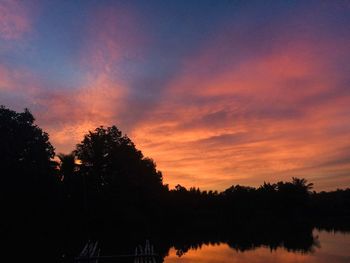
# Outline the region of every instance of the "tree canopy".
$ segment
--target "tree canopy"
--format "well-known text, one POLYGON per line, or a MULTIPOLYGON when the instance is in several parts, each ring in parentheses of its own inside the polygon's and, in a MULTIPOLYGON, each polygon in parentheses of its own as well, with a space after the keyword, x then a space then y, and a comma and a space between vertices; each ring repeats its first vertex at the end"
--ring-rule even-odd
POLYGON ((34 124, 35 119, 27 108, 21 114, 1 106, 0 109, 0 146, 1 144, 0 158, 1 166, 4 172, 2 175, 2 185, 8 194, 11 188, 12 194, 15 188, 20 189, 22 192, 26 190, 32 191, 44 188, 48 180, 53 180, 53 176, 55 168, 55 164, 52 159, 55 155, 54 149, 49 140, 49 135, 41 130, 38 126, 34 124))
POLYGON ((134 143, 115 126, 105 128, 101 126, 85 135, 83 140, 76 147, 74 153, 80 164, 77 174, 81 177, 87 191, 86 195, 90 213, 96 215, 98 214, 103 217, 116 218, 121 218, 121 214, 127 219, 139 217, 144 217, 151 209, 155 208, 161 199, 161 195, 164 189, 161 172, 157 170, 153 160, 143 156, 142 152, 136 148, 134 143))
POLYGON ((35 229, 35 226, 42 226, 52 223, 53 216, 48 219, 49 214, 55 210, 59 196, 57 190, 59 186, 59 181, 57 176, 56 163, 52 160, 55 154, 54 149, 49 140, 48 134, 44 132, 34 123, 35 119, 27 108, 24 112, 18 113, 3 106, 0 106, 0 143, 1 147, 0 152, 1 181, 0 188, 0 203, 2 214, 0 221, 0 232, 4 229, 13 229, 23 235, 19 229, 35 229))
POLYGON ((188 188, 178 184, 172 191, 163 182, 162 172, 158 171, 153 160, 144 156, 127 135, 123 134, 116 126, 106 127, 101 126, 87 133, 71 154, 58 154, 59 164, 53 161, 55 154, 54 149, 49 140, 49 136, 36 125, 33 115, 26 109, 21 114, 1 106, 0 111, 0 161, 1 167, 0 202, 3 215, 0 219, 0 234, 8 233, 15 243, 24 236, 45 240, 48 232, 57 231, 52 236, 62 236, 53 247, 57 247, 67 242, 66 237, 89 237, 90 230, 100 235, 114 230, 132 226, 134 233, 155 228, 162 230, 166 227, 193 229, 199 226, 203 227, 214 226, 225 230, 236 224, 258 225, 265 222, 295 221, 322 223, 320 219, 326 219, 323 223, 327 224, 327 217, 350 218, 350 189, 317 193, 312 191, 313 184, 304 179, 294 178, 289 182, 265 183, 258 188, 239 185, 234 185, 221 192, 213 191, 204 191, 194 187, 188 188))
POLYGON ((156 166, 152 159, 144 157, 141 151, 137 149, 132 141, 115 126, 105 128, 101 126, 97 128, 92 132, 90 131, 84 138, 82 142, 78 144, 74 153, 81 162, 80 168, 89 178, 93 180, 97 189, 110 188, 110 187, 124 192, 125 189, 130 190, 155 190, 162 187, 162 173, 156 170, 156 166))
POLYGON ((34 124, 34 117, 27 108, 22 113, 18 113, 2 106, 0 106, 0 145, 1 143, 0 159, 3 167, 9 168, 9 172, 16 170, 23 169, 25 173, 34 173, 38 176, 46 172, 48 167, 52 167, 52 162, 51 160, 55 154, 54 149, 49 140, 48 134, 42 131, 38 126, 34 124))

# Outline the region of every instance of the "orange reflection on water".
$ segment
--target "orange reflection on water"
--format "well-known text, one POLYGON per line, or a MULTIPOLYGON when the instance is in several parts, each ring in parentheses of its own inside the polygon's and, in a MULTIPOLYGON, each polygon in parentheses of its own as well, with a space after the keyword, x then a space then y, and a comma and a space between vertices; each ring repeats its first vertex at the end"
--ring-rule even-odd
POLYGON ((292 252, 283 248, 279 248, 271 251, 268 247, 260 247, 250 251, 241 252, 231 249, 227 244, 211 245, 203 245, 199 250, 190 250, 179 258, 176 254, 176 249, 172 248, 170 249, 169 254, 164 260, 165 263, 183 263, 196 262, 205 263, 209 262, 214 263, 276 263, 280 262, 287 263, 303 262, 308 263, 326 263, 330 262, 337 263, 341 263, 350 262, 350 251, 346 248, 350 247, 350 235, 348 234, 320 232, 315 231, 315 235, 319 237, 320 243, 320 247, 310 253, 292 252))

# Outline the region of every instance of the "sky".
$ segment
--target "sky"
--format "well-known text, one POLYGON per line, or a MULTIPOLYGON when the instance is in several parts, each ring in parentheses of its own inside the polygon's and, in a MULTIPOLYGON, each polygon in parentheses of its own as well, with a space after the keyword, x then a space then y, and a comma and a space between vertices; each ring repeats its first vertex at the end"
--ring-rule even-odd
POLYGON ((100 126, 115 125, 132 139, 145 156, 152 157, 163 174, 164 180, 171 188, 178 184, 188 187, 194 186, 203 189, 222 190, 236 184, 258 186, 265 182, 287 181, 294 177, 305 178, 314 183, 316 191, 350 187, 350 0, 269 1, 182 0, 170 1, 110 1, 84 0, 80 1, 0 0, 0 104, 17 111, 29 108, 36 119, 36 123, 48 133, 57 153, 70 153, 88 131, 100 126))

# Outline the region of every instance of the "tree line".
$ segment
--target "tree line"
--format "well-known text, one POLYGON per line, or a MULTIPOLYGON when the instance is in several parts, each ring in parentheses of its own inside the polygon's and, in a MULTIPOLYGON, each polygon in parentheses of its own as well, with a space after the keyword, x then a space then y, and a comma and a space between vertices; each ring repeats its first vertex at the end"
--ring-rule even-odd
POLYGON ((131 140, 116 127, 97 127, 94 131, 89 131, 71 153, 56 155, 53 147, 49 141, 49 135, 35 124, 35 119, 28 109, 18 113, 1 105, 0 110, 0 159, 1 165, 0 204, 2 208, 2 215, 0 221, 0 234, 15 242, 24 235, 44 241, 49 235, 58 237, 55 242, 61 243, 72 236, 100 236, 115 229, 122 229, 128 233, 146 231, 150 236, 155 229, 190 227, 191 229, 215 227, 228 229, 241 225, 269 223, 284 220, 315 224, 330 228, 338 226, 349 227, 347 222, 350 217, 350 188, 329 192, 312 192, 313 184, 304 179, 294 178, 287 182, 265 183, 256 188, 247 186, 234 185, 223 191, 203 191, 195 187, 189 188, 179 185, 172 189, 163 183, 163 176, 152 159, 144 156, 131 140))

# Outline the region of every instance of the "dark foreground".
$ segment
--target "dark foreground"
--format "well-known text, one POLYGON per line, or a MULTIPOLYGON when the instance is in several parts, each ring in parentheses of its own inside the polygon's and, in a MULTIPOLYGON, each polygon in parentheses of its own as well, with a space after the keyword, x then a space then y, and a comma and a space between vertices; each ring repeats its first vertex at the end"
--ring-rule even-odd
POLYGON ((163 183, 163 174, 156 169, 155 162, 141 153, 130 139, 114 126, 106 128, 99 127, 85 135, 83 139, 70 154, 56 154, 47 134, 34 124, 34 116, 27 110, 20 114, 0 106, 0 165, 1 173, 0 196, 1 217, 0 218, 1 256, 11 258, 15 262, 22 260, 53 262, 70 262, 80 252, 87 240, 98 240, 104 255, 134 253, 135 247, 149 240, 153 243, 161 262, 173 246, 180 256, 189 249, 212 243, 224 243, 238 251, 248 251, 262 246, 272 249, 282 247, 290 251, 311 252, 318 242, 313 233, 314 228, 345 231, 350 230, 350 189, 338 190, 330 192, 313 192, 313 184, 304 179, 294 178, 289 181, 282 181, 274 183, 264 183, 258 187, 234 185, 221 192, 213 191, 204 191, 193 187, 188 189, 178 184, 173 190, 163 183))

